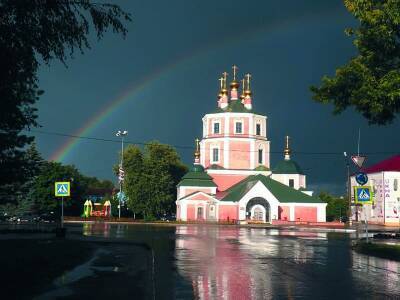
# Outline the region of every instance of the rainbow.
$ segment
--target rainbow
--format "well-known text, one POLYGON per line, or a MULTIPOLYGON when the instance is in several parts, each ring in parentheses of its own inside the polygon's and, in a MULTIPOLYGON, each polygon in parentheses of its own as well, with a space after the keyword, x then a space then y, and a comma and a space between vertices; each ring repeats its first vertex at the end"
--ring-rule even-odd
POLYGON ((63 144, 50 156, 49 161, 58 161, 63 162, 65 159, 79 143, 80 137, 88 136, 96 127, 102 123, 114 113, 123 103, 132 98, 143 90, 159 77, 167 70, 170 69, 170 65, 166 65, 166 66, 147 76, 139 82, 134 84, 123 92, 118 95, 115 99, 111 101, 93 116, 82 126, 74 132, 73 136, 77 136, 70 138, 63 144))
MULTIPOLYGON (((127 101, 133 98, 161 77, 185 62, 195 58, 200 54, 204 54, 208 50, 214 49, 219 46, 225 46, 231 43, 236 43, 245 39, 249 39, 262 33, 264 34, 276 30, 283 30, 287 29, 301 21, 309 21, 310 15, 308 14, 301 15, 302 16, 268 25, 268 27, 261 27, 243 32, 240 36, 228 36, 222 39, 220 39, 215 43, 198 49, 192 53, 182 57, 171 63, 166 64, 166 65, 145 77, 140 82, 135 82, 129 87, 106 105, 94 115, 73 134, 74 137, 68 138, 68 140, 59 147, 49 158, 50 161, 58 161, 63 162, 66 158, 79 143, 80 141, 80 137, 88 136, 96 128, 108 118, 120 107, 127 101)), ((333 15, 332 11, 318 15, 319 19, 326 21, 327 16, 333 15)))

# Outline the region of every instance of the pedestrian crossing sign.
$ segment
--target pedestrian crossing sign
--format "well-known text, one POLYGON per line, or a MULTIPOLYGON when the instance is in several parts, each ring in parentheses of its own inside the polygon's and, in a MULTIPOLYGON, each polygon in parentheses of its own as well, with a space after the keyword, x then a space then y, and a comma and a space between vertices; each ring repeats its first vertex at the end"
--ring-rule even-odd
POLYGON ((70 196, 70 182, 55 182, 55 196, 58 197, 65 197, 70 196))
POLYGON ((355 202, 359 204, 373 204, 373 195, 372 188, 369 186, 358 186, 354 187, 355 202))

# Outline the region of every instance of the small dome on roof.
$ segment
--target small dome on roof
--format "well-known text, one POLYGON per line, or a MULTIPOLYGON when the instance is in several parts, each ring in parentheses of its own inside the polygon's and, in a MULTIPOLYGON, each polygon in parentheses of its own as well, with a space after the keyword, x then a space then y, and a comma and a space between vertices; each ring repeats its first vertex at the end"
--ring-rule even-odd
POLYGON ((216 170, 221 169, 225 169, 221 166, 216 164, 213 164, 209 166, 208 169, 218 169, 216 170))
POLYGON ((184 175, 178 185, 178 187, 180 186, 205 187, 216 187, 216 185, 213 181, 212 177, 205 172, 203 166, 199 164, 194 164, 192 168, 188 173, 184 175))
POLYGON ((263 165, 260 165, 258 166, 253 170, 258 171, 269 171, 271 170, 267 167, 263 165))
POLYGON ((282 162, 281 160, 273 170, 273 173, 276 174, 299 174, 304 175, 304 173, 300 167, 295 161, 291 160, 283 160, 282 162))
POLYGON ((204 167, 200 164, 194 164, 192 168, 191 167, 191 172, 204 172, 204 167))

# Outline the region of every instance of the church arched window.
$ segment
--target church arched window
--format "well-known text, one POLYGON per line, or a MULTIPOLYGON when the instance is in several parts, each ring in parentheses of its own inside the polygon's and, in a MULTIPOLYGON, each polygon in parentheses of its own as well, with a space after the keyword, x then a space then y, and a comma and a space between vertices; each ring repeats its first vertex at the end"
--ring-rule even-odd
POLYGON ((236 122, 235 120, 235 125, 234 130, 235 134, 242 134, 243 132, 243 121, 241 120, 237 120, 236 122))
POLYGON ((213 134, 220 134, 220 122, 218 121, 214 121, 213 124, 213 134))
POLYGON ((261 146, 258 150, 258 162, 259 164, 263 164, 264 159, 263 158, 264 156, 263 149, 261 146))
POLYGON ((256 125, 256 135, 259 136, 261 135, 261 123, 258 122, 256 125))
POLYGON ((212 147, 211 150, 211 163, 218 163, 219 161, 219 155, 220 157, 219 148, 217 147, 212 147))

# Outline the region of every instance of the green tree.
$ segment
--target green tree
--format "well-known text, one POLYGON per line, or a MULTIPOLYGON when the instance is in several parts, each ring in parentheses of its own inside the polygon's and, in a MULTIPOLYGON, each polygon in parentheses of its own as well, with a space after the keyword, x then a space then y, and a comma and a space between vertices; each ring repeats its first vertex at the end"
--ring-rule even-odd
POLYGON ((57 162, 46 162, 43 166, 39 174, 36 178, 34 182, 30 196, 34 204, 37 211, 41 213, 45 213, 53 211, 54 213, 59 214, 60 212, 61 198, 54 196, 55 188, 55 181, 71 181, 71 197, 65 197, 64 202, 65 212, 68 214, 78 215, 82 212, 85 192, 86 190, 85 179, 75 167, 70 165, 63 165, 57 162))
POLYGON ((148 202, 147 215, 154 216, 159 216, 164 213, 168 214, 175 211, 176 191, 176 186, 183 175, 187 172, 187 168, 181 162, 178 154, 174 148, 169 145, 161 144, 157 142, 151 142, 145 146, 145 158, 146 180, 152 188, 151 191, 151 196, 148 202))
POLYGON ((332 221, 345 220, 347 219, 348 211, 348 200, 342 197, 336 197, 329 194, 325 192, 321 192, 319 196, 319 197, 322 201, 327 203, 326 214, 327 221, 332 221))
POLYGON ((334 77, 323 76, 321 87, 310 87, 313 94, 313 99, 321 103, 332 103, 334 107, 334 113, 339 114, 349 107, 353 107, 365 117, 370 123, 383 125, 392 122, 400 110, 400 0, 343 0, 348 11, 358 20, 359 27, 346 29, 345 33, 354 38, 353 42, 359 54, 337 70, 334 77))
POLYGON ((84 178, 85 184, 88 189, 107 189, 111 190, 114 189, 114 184, 112 181, 108 180, 101 180, 96 177, 90 177, 84 176, 84 178))
MULTIPOLYGON (((142 178, 144 175, 144 160, 143 155, 141 149, 134 145, 130 145, 124 149, 124 166, 125 176, 123 184, 123 189, 128 198, 127 202, 128 208, 135 212, 143 212, 145 208, 145 204, 143 195, 143 190, 145 187, 145 183, 142 178)), ((116 173, 118 173, 119 166, 115 166, 116 173)))
POLYGON ((96 33, 99 40, 109 27, 115 32, 125 36, 127 31, 123 24, 124 21, 130 21, 130 15, 122 10, 119 6, 105 3, 92 2, 88 0, 56 0, 52 1, 34 0, 0 0, 0 99, 1 103, 0 116, 0 202, 4 202, 9 200, 7 189, 12 184, 16 188, 30 176, 25 171, 27 165, 25 154, 26 146, 33 141, 33 137, 23 134, 22 130, 37 126, 37 110, 34 105, 43 92, 39 89, 37 73, 41 63, 48 64, 55 59, 64 63, 68 57, 72 57, 77 50, 82 52, 90 47, 88 36, 91 26, 96 33))
POLYGON ((33 208, 33 202, 31 201, 30 194, 34 181, 36 177, 40 172, 41 168, 45 162, 36 148, 36 144, 37 143, 33 142, 24 154, 24 159, 25 163, 23 166, 23 171, 25 175, 24 180, 26 181, 19 181, 18 184, 6 184, 0 188, 0 193, 2 193, 0 199, 7 199, 5 206, 5 211, 12 211, 12 214, 21 214, 31 212, 33 208), (15 207, 12 209, 10 208, 15 207))
POLYGON ((187 172, 187 168, 181 162, 178 154, 174 148, 168 145, 154 141, 147 144, 143 152, 137 146, 128 146, 124 152, 124 165, 125 175, 124 188, 128 197, 128 208, 137 213, 141 213, 146 218, 153 218, 161 216, 163 214, 169 214, 175 212, 176 186, 183 175, 187 172))
POLYGON ((32 143, 29 147, 25 153, 25 169, 26 167, 25 173, 27 178, 26 182, 22 183, 20 187, 15 191, 15 195, 17 195, 17 202, 18 214, 22 214, 29 213, 34 211, 34 202, 31 195, 35 181, 45 163, 41 155, 38 151, 36 147, 36 143, 32 141, 32 143))

